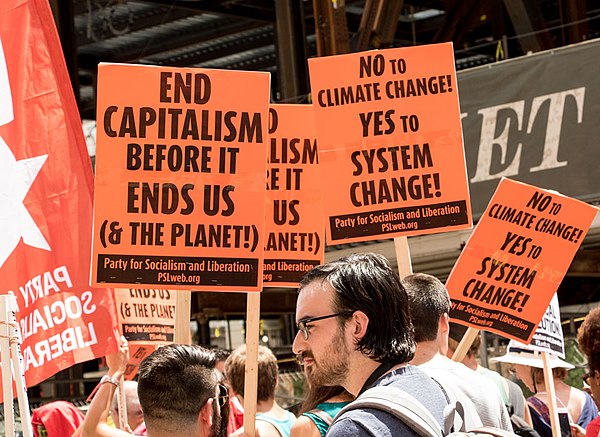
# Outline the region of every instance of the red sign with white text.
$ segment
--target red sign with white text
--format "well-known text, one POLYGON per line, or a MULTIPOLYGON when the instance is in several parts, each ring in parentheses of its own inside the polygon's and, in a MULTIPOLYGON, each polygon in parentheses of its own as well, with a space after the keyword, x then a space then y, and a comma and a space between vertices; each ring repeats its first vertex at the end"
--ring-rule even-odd
POLYGON ((17 317, 23 339, 22 348, 26 385, 35 385, 56 373, 77 363, 106 355, 116 350, 116 318, 112 291, 89 288, 89 264, 91 253, 92 203, 93 177, 82 129, 51 10, 47 0, 2 0, 0 8, 0 201, 0 293, 14 293, 19 306, 17 317))

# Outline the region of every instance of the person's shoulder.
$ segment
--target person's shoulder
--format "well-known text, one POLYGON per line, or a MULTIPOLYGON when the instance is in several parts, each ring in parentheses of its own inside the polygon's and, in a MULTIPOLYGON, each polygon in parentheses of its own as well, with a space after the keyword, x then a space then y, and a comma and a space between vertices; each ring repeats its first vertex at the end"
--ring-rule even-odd
POLYGON ((281 435, 277 429, 272 423, 262 420, 256 420, 256 428, 258 429, 260 437, 281 437, 281 435))
POLYGON ((297 418, 292 426, 291 430, 290 437, 301 437, 320 436, 320 433, 315 425, 314 421, 307 416, 302 415, 297 418))

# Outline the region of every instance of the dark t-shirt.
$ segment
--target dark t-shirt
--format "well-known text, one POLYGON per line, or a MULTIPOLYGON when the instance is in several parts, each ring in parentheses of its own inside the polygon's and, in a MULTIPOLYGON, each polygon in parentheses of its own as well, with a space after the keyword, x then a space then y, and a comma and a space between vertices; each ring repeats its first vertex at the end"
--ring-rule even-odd
MULTIPOLYGON (((406 426, 402 421, 391 414, 376 409, 364 408, 366 409, 349 410, 330 427, 327 437, 408 437, 419 436, 416 432, 406 426)), ((393 386, 401 389, 419 400, 438 422, 441 430, 443 427, 443 414, 444 408, 448 403, 444 394, 438 384, 416 367, 408 365, 385 375, 376 382, 373 386, 393 386)))

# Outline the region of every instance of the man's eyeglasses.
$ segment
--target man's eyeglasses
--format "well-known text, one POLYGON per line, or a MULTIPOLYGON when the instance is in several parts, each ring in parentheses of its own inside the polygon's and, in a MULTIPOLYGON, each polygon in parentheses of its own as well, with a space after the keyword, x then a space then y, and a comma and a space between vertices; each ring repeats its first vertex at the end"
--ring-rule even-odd
POLYGON ((335 317, 342 316, 348 316, 353 314, 354 312, 345 311, 347 312, 343 312, 322 316, 302 319, 297 322, 297 328, 302 334, 305 340, 308 340, 309 336, 309 324, 317 321, 335 317))
POLYGON ((582 378, 586 385, 587 383, 588 387, 590 385, 589 380, 593 375, 594 377, 594 373, 593 370, 582 375, 582 378))
POLYGON ((217 402, 220 408, 224 407, 228 401, 229 396, 228 392, 228 388, 224 385, 222 384, 218 384, 219 394, 219 395, 214 397, 214 398, 217 402))

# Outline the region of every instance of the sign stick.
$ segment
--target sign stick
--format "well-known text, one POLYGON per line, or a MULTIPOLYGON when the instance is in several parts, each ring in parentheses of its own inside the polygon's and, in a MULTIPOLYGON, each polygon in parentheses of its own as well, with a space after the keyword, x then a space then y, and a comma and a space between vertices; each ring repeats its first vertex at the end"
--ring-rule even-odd
POLYGON ((246 360, 244 390, 244 431, 250 437, 255 437, 255 421, 257 397, 258 357, 259 324, 260 316, 260 293, 254 293, 252 292, 247 294, 247 309, 246 332, 246 360))
POLYGON ((548 352, 542 352, 542 356, 544 368, 543 368, 545 384, 547 396, 547 403, 549 410, 549 414, 551 422, 552 433, 553 437, 560 437, 561 433, 560 424, 559 424, 555 389, 552 369, 550 366, 550 360, 548 352))
POLYGON ((10 339, 12 332, 7 320, 8 312, 7 305, 3 295, 0 305, 0 324, 1 328, 0 341, 0 355, 2 363, 2 377, 5 430, 5 435, 14 436, 14 414, 13 393, 12 376, 10 354, 10 339))
POLYGON ((408 240, 406 236, 396 237, 395 236, 394 241, 397 263, 399 275, 401 279, 413 273, 411 261, 409 245, 408 244, 408 240))
POLYGON ((18 402, 22 426, 22 437, 32 437, 33 433, 25 384, 23 362, 20 347, 21 338, 16 319, 16 313, 18 308, 15 296, 8 294, 0 296, 0 351, 1 357, 5 428, 5 435, 14 435, 14 410, 13 387, 12 382, 14 377, 17 392, 18 402))
POLYGON ((21 424, 22 426, 22 437, 30 437, 34 436, 31 421, 30 408, 27 396, 23 362, 22 356, 20 348, 21 338, 19 329, 17 326, 16 317, 17 305, 15 299, 14 304, 15 311, 10 314, 12 322, 14 323, 14 338, 11 342, 10 346, 12 357, 12 363, 15 382, 17 393, 21 424))
POLYGON ((174 342, 180 344, 191 344, 190 331, 191 305, 191 290, 176 291, 175 314, 174 342))
POLYGON ((456 362, 462 362, 473 342, 475 338, 478 334, 480 330, 470 327, 469 327, 465 333, 462 339, 456 349, 451 359, 456 362))
POLYGON ((119 425, 119 429, 123 430, 127 429, 124 427, 128 424, 127 409, 126 398, 126 394, 124 388, 124 376, 121 376, 119 380, 118 393, 117 403, 118 405, 119 425))

